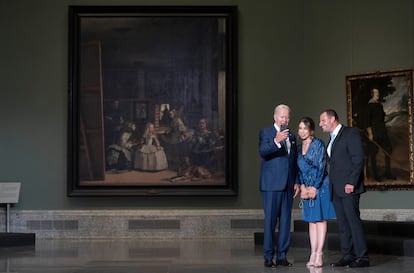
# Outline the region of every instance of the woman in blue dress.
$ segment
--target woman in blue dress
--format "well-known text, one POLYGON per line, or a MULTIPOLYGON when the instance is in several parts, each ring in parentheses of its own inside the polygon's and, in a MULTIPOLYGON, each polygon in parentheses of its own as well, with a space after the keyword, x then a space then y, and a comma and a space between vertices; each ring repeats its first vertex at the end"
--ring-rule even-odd
POLYGON ((298 127, 298 134, 302 141, 298 146, 298 157, 297 161, 299 170, 298 177, 298 181, 301 186, 301 195, 302 217, 304 221, 309 222, 309 234, 311 253, 307 266, 321 267, 323 263, 322 253, 325 241, 327 230, 327 220, 335 218, 335 214, 333 206, 330 200, 329 187, 329 179, 327 175, 325 152, 325 144, 321 139, 314 137, 315 123, 310 117, 305 117, 300 120, 298 127))

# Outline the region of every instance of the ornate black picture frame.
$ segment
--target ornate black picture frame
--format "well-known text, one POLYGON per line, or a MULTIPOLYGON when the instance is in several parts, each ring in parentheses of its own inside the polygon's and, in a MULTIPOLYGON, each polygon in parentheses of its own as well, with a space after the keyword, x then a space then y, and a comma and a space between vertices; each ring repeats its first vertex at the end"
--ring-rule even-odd
POLYGON ((67 196, 73 196, 237 196, 237 54, 237 7, 233 6, 69 6, 69 68, 68 153, 67 196))
POLYGON ((368 190, 414 190, 413 143, 413 134, 412 130, 413 120, 413 104, 412 100, 413 92, 413 69, 408 69, 391 71, 366 73, 346 76, 348 120, 348 125, 360 129, 365 151, 365 185, 368 190))

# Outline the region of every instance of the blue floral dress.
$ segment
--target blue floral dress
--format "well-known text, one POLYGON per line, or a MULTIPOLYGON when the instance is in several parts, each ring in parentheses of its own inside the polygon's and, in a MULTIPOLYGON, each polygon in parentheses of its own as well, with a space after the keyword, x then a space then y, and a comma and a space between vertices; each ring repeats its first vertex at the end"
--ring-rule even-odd
POLYGON ((315 199, 302 200, 302 219, 307 222, 317 222, 335 218, 335 214, 333 206, 330 200, 329 185, 329 178, 326 169, 325 146, 324 142, 320 139, 314 138, 310 144, 306 154, 302 154, 302 144, 298 145, 298 157, 297 161, 299 170, 298 181, 301 186, 303 184, 307 187, 311 186, 315 187, 318 191, 315 199))

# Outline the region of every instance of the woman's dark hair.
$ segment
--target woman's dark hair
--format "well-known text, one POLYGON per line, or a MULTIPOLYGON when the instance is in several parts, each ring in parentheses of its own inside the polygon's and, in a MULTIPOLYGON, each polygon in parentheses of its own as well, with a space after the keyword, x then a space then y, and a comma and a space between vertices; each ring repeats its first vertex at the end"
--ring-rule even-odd
POLYGON ((309 130, 311 131, 315 131, 315 124, 312 118, 308 117, 304 117, 300 119, 299 123, 304 123, 305 127, 309 130))

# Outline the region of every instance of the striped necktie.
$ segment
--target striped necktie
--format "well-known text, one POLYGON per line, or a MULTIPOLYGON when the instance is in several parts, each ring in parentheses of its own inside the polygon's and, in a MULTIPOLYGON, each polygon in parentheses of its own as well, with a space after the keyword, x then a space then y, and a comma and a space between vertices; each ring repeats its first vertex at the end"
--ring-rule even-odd
POLYGON ((290 154, 291 144, 290 139, 289 141, 289 136, 287 139, 286 137, 285 143, 286 141, 286 146, 288 154, 290 154))

